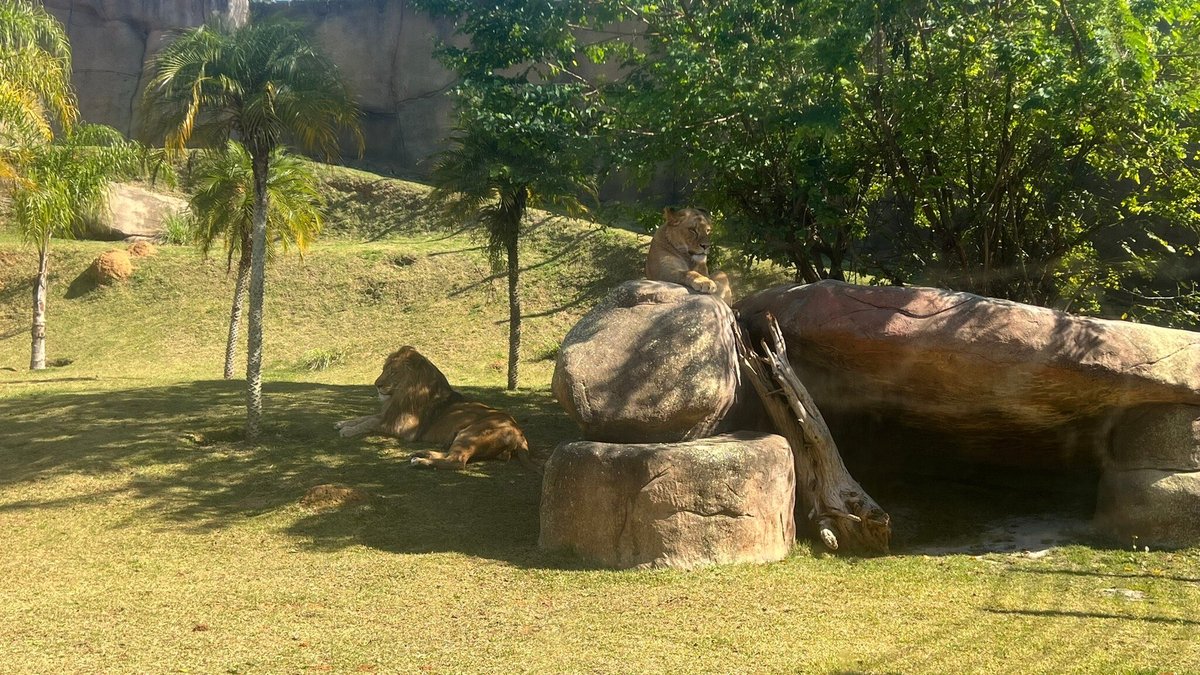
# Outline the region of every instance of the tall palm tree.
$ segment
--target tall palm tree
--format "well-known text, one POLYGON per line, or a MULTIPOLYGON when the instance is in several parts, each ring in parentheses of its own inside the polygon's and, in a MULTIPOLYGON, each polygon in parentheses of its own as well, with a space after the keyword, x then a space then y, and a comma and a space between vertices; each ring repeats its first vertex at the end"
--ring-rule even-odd
MULTIPOLYGON (((219 242, 223 245, 227 260, 227 270, 232 269, 234 258, 238 258, 235 290, 231 311, 223 378, 232 379, 244 299, 249 285, 251 262, 251 236, 255 199, 251 158, 243 146, 231 141, 223 150, 210 150, 201 155, 193 170, 194 184, 190 205, 196 220, 196 240, 206 256, 219 242)), ((286 250, 293 246, 302 254, 322 228, 324 199, 317 186, 317 180, 310 164, 278 147, 274 150, 269 161, 267 232, 268 256, 274 243, 286 250)))
POLYGON ((54 142, 29 148, 22 159, 20 180, 15 181, 11 197, 13 218, 26 239, 36 247, 38 254, 38 268, 33 298, 33 315, 30 368, 37 371, 46 367, 46 307, 50 241, 55 236, 69 238, 79 218, 103 205, 106 198, 109 179, 136 168, 138 156, 136 146, 128 142, 114 129, 98 125, 77 125, 62 134, 54 142))
POLYGON ((175 33, 173 40, 151 60, 152 78, 145 92, 146 119, 160 123, 167 146, 181 151, 192 138, 217 148, 230 139, 243 146, 251 159, 255 199, 251 231, 251 273, 249 294, 246 435, 252 439, 260 434, 262 410, 261 370, 269 175, 272 150, 291 139, 307 150, 319 150, 332 157, 339 150, 339 130, 348 129, 357 137, 360 149, 363 141, 358 126, 358 110, 332 62, 315 48, 292 23, 272 22, 235 27, 227 23, 217 22, 175 33))

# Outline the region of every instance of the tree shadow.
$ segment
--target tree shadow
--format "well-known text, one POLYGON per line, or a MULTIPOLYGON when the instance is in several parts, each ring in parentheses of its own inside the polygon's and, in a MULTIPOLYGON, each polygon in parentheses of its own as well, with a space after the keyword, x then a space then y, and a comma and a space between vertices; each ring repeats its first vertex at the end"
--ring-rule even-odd
MULTIPOLYGON (((244 386, 238 381, 200 381, 163 386, 94 392, 52 392, 0 400, 0 418, 6 421, 0 437, 0 487, 72 476, 131 476, 124 486, 47 500, 26 500, 5 504, 3 510, 60 509, 122 493, 137 501, 129 522, 159 521, 167 527, 200 533, 225 528, 258 516, 291 511, 296 518, 285 530, 313 549, 330 551, 357 544, 394 552, 455 552, 528 566, 569 565, 571 561, 536 550, 541 477, 516 462, 482 462, 461 473, 413 469, 406 460, 412 452, 433 448, 382 437, 344 439, 333 429, 335 421, 377 411, 378 402, 371 387, 301 383, 268 383, 264 388, 266 416, 264 434, 256 444, 240 440, 244 386), (299 502, 309 487, 340 482, 369 494, 367 505, 320 511, 307 510, 299 502)), ((570 426, 546 392, 504 393, 480 389, 465 389, 464 394, 510 410, 529 433, 531 444, 544 455, 570 426)))
POLYGON ((1140 616, 1129 614, 1119 614, 1062 610, 1009 609, 989 608, 984 608, 983 611, 994 614, 1027 617, 1072 618, 1131 621, 1140 621, 1150 623, 1157 623, 1181 625, 1200 626, 1200 621, 1190 619, 1155 615, 1147 616, 1140 616))

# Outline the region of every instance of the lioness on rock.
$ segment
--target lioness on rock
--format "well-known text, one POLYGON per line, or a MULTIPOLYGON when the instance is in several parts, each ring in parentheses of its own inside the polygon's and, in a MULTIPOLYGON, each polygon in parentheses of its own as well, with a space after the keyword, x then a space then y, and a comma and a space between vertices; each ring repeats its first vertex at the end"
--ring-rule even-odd
POLYGON ((703 293, 716 295, 728 305, 731 300, 731 291, 727 277, 722 271, 709 275, 707 264, 707 255, 711 242, 712 223, 708 214, 702 210, 691 208, 678 209, 668 208, 664 210, 664 222, 654 234, 650 246, 645 271, 646 279, 677 283, 703 293))
POLYGON ((448 447, 445 452, 420 453, 410 461, 415 466, 454 469, 463 469, 468 461, 494 458, 511 459, 514 454, 527 467, 536 470, 529 458, 526 436, 509 414, 477 402, 468 401, 450 386, 444 374, 413 347, 405 346, 389 355, 375 384, 382 404, 382 413, 341 421, 335 425, 346 438, 375 432, 396 437, 402 440, 438 443, 448 447))

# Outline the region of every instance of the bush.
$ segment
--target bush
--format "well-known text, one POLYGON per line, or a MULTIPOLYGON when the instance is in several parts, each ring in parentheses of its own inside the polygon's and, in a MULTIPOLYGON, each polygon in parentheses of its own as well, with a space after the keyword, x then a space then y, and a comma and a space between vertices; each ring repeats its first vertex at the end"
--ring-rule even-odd
POLYGON ((302 356, 301 363, 302 368, 309 371, 322 371, 345 362, 347 358, 347 354, 344 350, 338 349, 315 349, 307 352, 302 356))
POLYGON ((163 222, 163 234, 161 235, 162 243, 176 245, 189 245, 195 241, 195 221, 190 212, 185 211, 168 215, 163 222))

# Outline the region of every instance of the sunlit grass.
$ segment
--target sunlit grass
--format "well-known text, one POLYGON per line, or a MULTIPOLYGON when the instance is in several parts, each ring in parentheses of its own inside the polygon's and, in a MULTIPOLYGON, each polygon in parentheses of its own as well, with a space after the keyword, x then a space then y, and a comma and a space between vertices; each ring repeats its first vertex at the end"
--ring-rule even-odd
POLYGON ((54 242, 48 356, 73 362, 38 374, 26 371, 32 254, 0 229, 0 368, 0 426, 0 672, 462 672, 848 672, 1200 671, 1200 551, 1132 551, 1072 545, 1033 559, 1024 555, 921 555, 903 536, 930 541, 955 527, 960 534, 1003 508, 992 492, 905 501, 905 491, 880 491, 895 514, 927 525, 902 524, 897 556, 865 560, 834 558, 801 545, 781 564, 682 571, 591 571, 572 558, 537 549, 539 478, 514 463, 483 463, 461 474, 412 470, 405 459, 420 447, 385 438, 341 439, 332 423, 374 410, 371 386, 384 354, 407 342, 430 356, 467 394, 513 411, 541 457, 576 432, 547 391, 554 347, 570 325, 616 282, 638 275, 645 240, 622 233, 548 222, 527 247, 524 387, 503 393, 507 309, 503 281, 493 275, 478 240, 465 233, 429 230, 394 232, 370 244, 348 236, 316 245, 303 260, 282 255, 271 261, 267 319, 266 434, 257 445, 241 441, 242 383, 220 381, 231 282, 220 260, 202 261, 192 249, 168 245, 139 265, 130 284, 69 294, 73 279, 110 243, 54 242), (332 482, 366 491, 366 503, 313 511, 299 504, 308 488, 332 482), (306 354, 344 353, 344 361, 310 371, 306 354))

